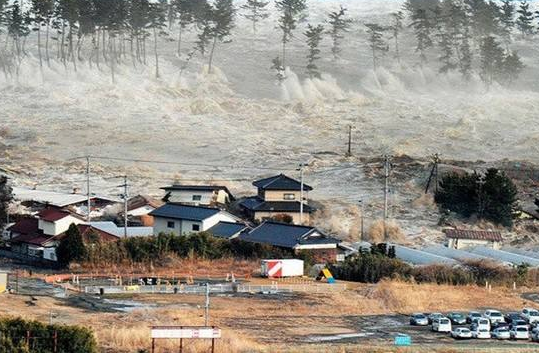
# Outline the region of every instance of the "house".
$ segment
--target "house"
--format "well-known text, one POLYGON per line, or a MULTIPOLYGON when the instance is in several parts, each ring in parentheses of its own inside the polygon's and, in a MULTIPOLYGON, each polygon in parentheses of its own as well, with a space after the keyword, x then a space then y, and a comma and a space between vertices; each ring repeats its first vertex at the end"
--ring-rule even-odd
POLYGON ((222 207, 227 205, 231 202, 235 200, 228 188, 224 186, 214 185, 174 185, 161 188, 167 192, 163 199, 164 202, 178 203, 197 206, 201 206, 222 207))
POLYGON ((306 224, 310 223, 310 216, 315 210, 306 203, 308 193, 313 188, 307 184, 303 184, 303 193, 302 192, 301 182, 282 174, 273 177, 262 179, 252 183, 258 190, 257 196, 249 197, 243 200, 240 205, 244 212, 252 219, 258 222, 271 219, 278 217, 282 218, 289 217, 294 224, 306 224), (303 194, 303 214, 301 214, 301 195, 303 194))
MULTIPOLYGON (((148 214, 158 208, 162 206, 164 202, 145 195, 137 195, 137 196, 130 198, 127 203, 127 213, 129 220, 149 227, 153 226, 153 217, 148 214)), ((123 211, 121 214, 123 215, 123 211)))
POLYGON ((114 236, 116 239, 125 237, 127 234, 127 237, 148 236, 153 235, 153 227, 127 227, 127 232, 125 231, 125 227, 118 227, 114 222, 108 221, 104 221, 102 222, 93 222, 87 223, 83 226, 89 226, 93 229, 98 231, 104 233, 114 236))
POLYGON ((455 249, 461 249, 480 246, 490 247, 494 249, 500 249, 503 239, 500 232, 496 231, 473 230, 453 229, 447 229, 444 231, 448 240, 447 247, 455 249))
POLYGON ((240 240, 257 243, 270 245, 283 248, 290 249, 297 253, 301 251, 305 251, 311 254, 317 263, 331 262, 335 262, 342 259, 341 249, 338 247, 340 240, 331 237, 314 227, 286 224, 273 221, 267 221, 248 232, 242 233, 239 238, 240 240))
POLYGON ((157 235, 161 233, 173 233, 177 235, 181 235, 195 232, 206 231, 221 221, 235 223, 240 219, 227 212, 216 208, 193 206, 176 203, 168 203, 163 206, 151 212, 150 215, 154 217, 153 234, 157 235))
POLYGON ((240 223, 221 221, 206 231, 217 237, 227 239, 234 239, 244 232, 250 230, 250 228, 244 224, 240 223))

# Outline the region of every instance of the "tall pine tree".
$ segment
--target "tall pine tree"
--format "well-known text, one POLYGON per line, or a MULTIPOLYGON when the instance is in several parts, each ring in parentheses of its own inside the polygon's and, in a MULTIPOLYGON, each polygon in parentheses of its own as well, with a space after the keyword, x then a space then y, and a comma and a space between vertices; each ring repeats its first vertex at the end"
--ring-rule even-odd
POLYGON ((297 26, 297 23, 304 12, 307 9, 306 0, 276 0, 275 5, 280 14, 278 21, 282 34, 281 40, 282 46, 282 58, 280 59, 283 67, 286 67, 286 46, 290 41, 297 26))
POLYGON ((389 47, 386 41, 385 41, 383 33, 386 29, 378 24, 370 23, 365 25, 367 28, 369 46, 372 52, 373 68, 375 71, 378 67, 380 58, 388 52, 389 47))
POLYGON ((331 36, 332 42, 332 47, 331 49, 334 59, 337 59, 342 50, 341 45, 342 41, 344 38, 344 33, 349 31, 350 25, 352 21, 347 16, 347 9, 341 6, 339 10, 330 13, 328 22, 329 26, 328 34, 331 36))
POLYGON ((252 22, 253 33, 256 34, 257 32, 257 24, 262 21, 268 18, 269 14, 267 10, 267 6, 269 2, 258 0, 248 0, 245 4, 241 6, 241 10, 242 9, 246 11, 241 15, 252 22))
POLYGON ((310 78, 319 78, 320 74, 317 66, 316 61, 320 59, 320 52, 319 45, 322 39, 322 35, 325 28, 321 25, 314 26, 309 23, 307 30, 304 34, 307 40, 307 46, 309 47, 309 51, 307 57, 307 67, 306 65, 307 73, 310 78))
POLYGON ((534 15, 530 10, 530 4, 526 1, 521 1, 521 2, 517 11, 518 15, 516 21, 516 25, 523 35, 526 36, 533 34, 534 30, 534 23, 533 25, 534 15))
POLYGON ((230 36, 231 31, 234 26, 235 9, 232 0, 216 0, 213 8, 211 11, 211 18, 210 36, 214 39, 210 53, 208 68, 208 72, 212 73, 212 64, 217 43, 225 41, 226 38, 230 36))

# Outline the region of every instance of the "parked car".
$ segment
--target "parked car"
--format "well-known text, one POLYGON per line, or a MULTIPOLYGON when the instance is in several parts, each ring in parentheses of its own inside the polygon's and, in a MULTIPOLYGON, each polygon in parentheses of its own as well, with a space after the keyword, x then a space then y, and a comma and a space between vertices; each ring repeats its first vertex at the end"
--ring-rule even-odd
POLYGON ((476 318, 471 325, 471 330, 474 331, 472 330, 484 329, 490 331, 491 329, 490 321, 488 319, 484 318, 476 318))
POLYGON ((428 315, 428 323, 431 324, 432 324, 434 320, 440 318, 444 317, 443 314, 439 313, 432 313, 428 315))
POLYGON ((519 320, 513 320, 513 321, 510 325, 510 329, 521 326, 524 327, 529 328, 528 326, 528 322, 525 320, 521 319, 519 320))
POLYGON ((505 318, 504 317, 500 311, 489 309, 491 310, 486 310, 484 314, 482 315, 486 318, 490 320, 491 324, 496 323, 503 323, 505 322, 505 318))
POLYGON ((522 316, 525 320, 531 324, 531 323, 538 322, 539 320, 539 311, 535 309, 531 308, 524 308, 522 311, 522 316))
POLYGON ((470 311, 472 312, 469 312, 466 318, 467 322, 471 324, 476 318, 481 318, 482 316, 483 315, 479 312, 475 311, 470 311))
POLYGON ((452 312, 453 313, 449 313, 447 316, 451 321, 452 324, 457 325, 465 325, 466 323, 466 318, 463 314, 456 312, 452 312))
POLYGON ((539 330, 533 330, 530 335, 531 340, 534 342, 539 342, 539 330))
POLYGON ((510 330, 510 338, 515 340, 520 339, 528 340, 530 338, 528 328, 524 326, 516 326, 510 330))
POLYGON ((443 317, 435 319, 434 318, 432 325, 432 331, 439 332, 447 332, 447 333, 451 332, 452 328, 450 319, 443 317))
POLYGON ((451 332, 451 336, 456 339, 467 339, 472 338, 472 332, 467 328, 461 327, 457 327, 459 328, 454 328, 451 332))
POLYGON ((415 313, 410 316, 410 325, 421 326, 427 326, 428 324, 428 320, 427 316, 421 313, 415 313))
POLYGON ((522 314, 519 312, 508 312, 505 316, 504 314, 505 322, 510 323, 511 323, 515 320, 521 320, 522 318, 522 314))
POLYGON ((491 335, 490 330, 483 328, 478 328, 476 329, 471 331, 472 337, 472 338, 481 339, 490 339, 491 337, 491 335))
POLYGON ((501 327, 493 330, 491 334, 492 338, 498 339, 499 340, 510 339, 510 334, 509 330, 505 327, 501 327))

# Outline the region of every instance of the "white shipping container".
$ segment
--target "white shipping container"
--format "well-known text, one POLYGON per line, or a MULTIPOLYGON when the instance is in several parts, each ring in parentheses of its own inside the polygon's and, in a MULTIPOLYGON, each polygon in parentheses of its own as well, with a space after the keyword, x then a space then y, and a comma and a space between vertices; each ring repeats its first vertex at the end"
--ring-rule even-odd
POLYGON ((304 272, 304 261, 296 259, 276 259, 272 260, 261 260, 261 273, 263 277, 275 278, 288 277, 294 277, 303 276, 304 272))

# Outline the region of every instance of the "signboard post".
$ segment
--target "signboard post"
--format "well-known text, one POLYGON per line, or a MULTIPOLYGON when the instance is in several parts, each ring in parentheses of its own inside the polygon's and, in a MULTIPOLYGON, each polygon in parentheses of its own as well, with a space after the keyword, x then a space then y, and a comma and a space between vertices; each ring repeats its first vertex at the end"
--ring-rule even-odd
POLYGON ((151 352, 155 353, 156 344, 156 340, 161 339, 180 339, 180 353, 183 353, 183 339, 212 339, 211 348, 211 352, 214 353, 215 347, 215 339, 221 338, 221 330, 214 326, 208 327, 210 326, 151 326, 151 332, 152 348, 151 352))

